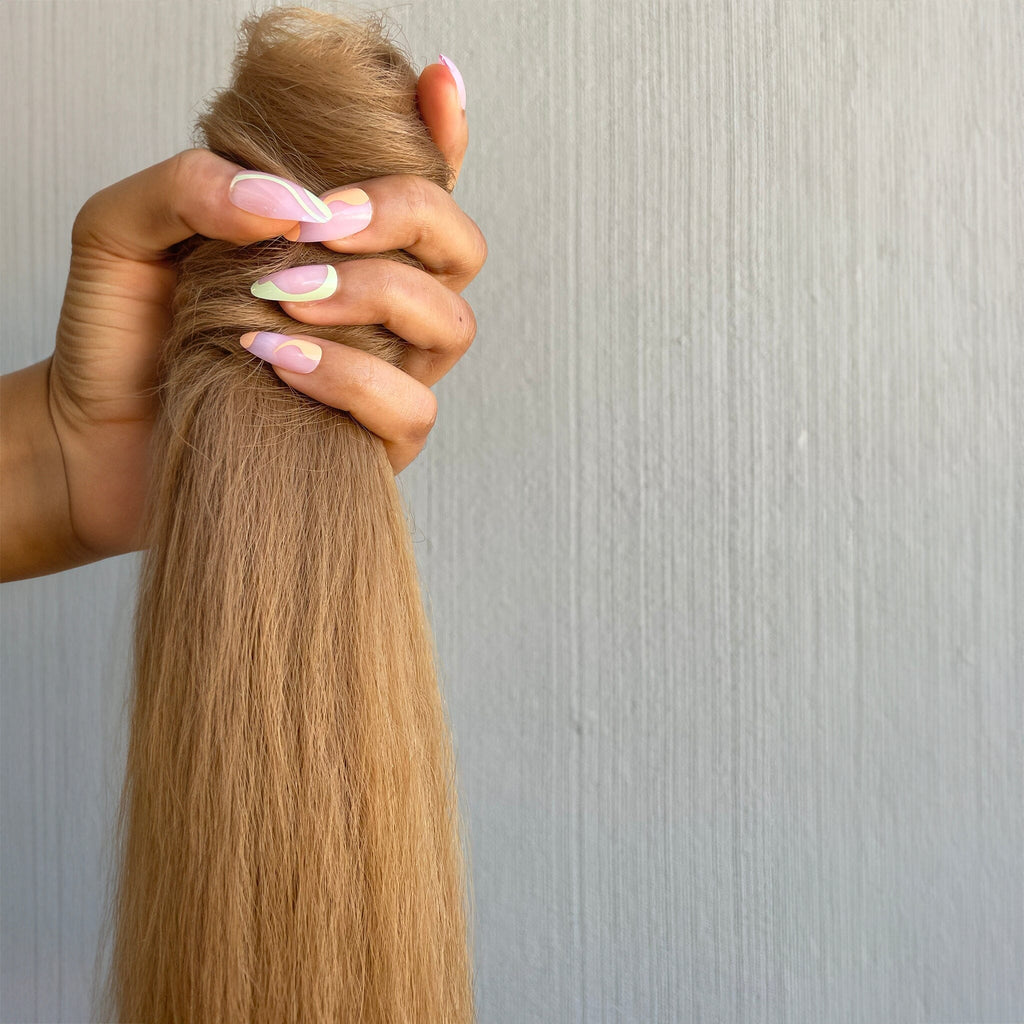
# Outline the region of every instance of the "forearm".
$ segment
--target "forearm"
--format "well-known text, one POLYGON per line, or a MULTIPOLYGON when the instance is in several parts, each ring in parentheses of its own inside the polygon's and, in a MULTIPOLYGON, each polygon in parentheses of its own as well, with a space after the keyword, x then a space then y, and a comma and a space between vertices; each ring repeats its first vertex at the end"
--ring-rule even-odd
POLYGON ((6 581, 42 575, 81 565, 97 558, 78 541, 72 526, 67 481, 61 448, 50 413, 48 394, 50 359, 0 377, 0 580, 6 581))

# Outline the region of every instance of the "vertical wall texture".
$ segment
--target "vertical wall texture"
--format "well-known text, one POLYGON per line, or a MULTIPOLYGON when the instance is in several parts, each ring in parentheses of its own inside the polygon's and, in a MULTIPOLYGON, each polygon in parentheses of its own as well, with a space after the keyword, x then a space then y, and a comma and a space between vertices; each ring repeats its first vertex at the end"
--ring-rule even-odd
MULTIPOLYGON (((403 475, 441 654, 472 848, 481 1022, 1003 1022, 1024 1020, 1024 61, 1024 7, 1012 0, 511 3, 415 0, 392 10, 417 61, 449 52, 467 77, 473 144, 457 196, 488 234, 492 257, 468 295, 481 321, 477 345, 438 390, 442 414, 424 456, 403 475)), ((3 589, 0 1019, 84 1020, 104 895, 102 860, 123 758, 120 722, 136 559, 130 557, 3 589)), ((4 5, 4 292, 3 371, 42 358, 51 350, 74 213, 91 191, 186 146, 195 103, 223 80, 242 3, 15 0, 4 5)))

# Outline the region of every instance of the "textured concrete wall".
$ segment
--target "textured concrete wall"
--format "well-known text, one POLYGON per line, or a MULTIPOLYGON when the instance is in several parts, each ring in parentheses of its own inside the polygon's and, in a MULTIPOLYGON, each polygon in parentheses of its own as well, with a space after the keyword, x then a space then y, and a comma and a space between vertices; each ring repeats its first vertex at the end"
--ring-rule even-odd
MULTIPOLYGON (((474 145, 458 195, 490 237, 491 262, 468 294, 481 320, 478 344, 439 390, 441 418, 424 456, 404 476, 445 672, 473 853, 481 1022, 1003 1022, 1024 1020, 1024 34, 1024 6, 995 0, 490 3, 416 0, 393 8, 418 62, 443 49, 459 63, 468 83, 474 145)), ((3 1021, 84 1020, 103 901, 102 859, 124 751, 120 720, 135 558, 3 588, 1 1017, 3 1021)), ((223 78, 241 2, 12 2, 4 4, 3 370, 43 357, 52 345, 74 212, 91 192, 186 145, 194 105, 223 78)))

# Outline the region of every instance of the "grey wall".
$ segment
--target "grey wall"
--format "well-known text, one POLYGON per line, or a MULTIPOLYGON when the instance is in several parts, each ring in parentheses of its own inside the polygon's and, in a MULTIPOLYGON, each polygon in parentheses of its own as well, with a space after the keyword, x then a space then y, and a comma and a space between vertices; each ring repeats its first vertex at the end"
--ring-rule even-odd
MULTIPOLYGON (((442 415, 424 456, 403 475, 443 662, 473 856, 481 1022, 1003 1022, 1024 1020, 1024 136, 1024 5, 993 0, 495 3, 415 0, 392 9, 418 62, 447 51, 467 77, 473 144, 458 197, 490 237, 491 261, 468 293, 481 321, 477 346, 438 388, 442 415)), ((3 588, 1 1017, 6 1021, 84 1020, 103 903, 103 857, 123 754, 121 716, 135 557, 3 588)), ((10 2, 4 5, 4 370, 44 357, 52 346, 74 211, 93 190, 186 146, 194 105, 224 77, 240 2, 10 2)))

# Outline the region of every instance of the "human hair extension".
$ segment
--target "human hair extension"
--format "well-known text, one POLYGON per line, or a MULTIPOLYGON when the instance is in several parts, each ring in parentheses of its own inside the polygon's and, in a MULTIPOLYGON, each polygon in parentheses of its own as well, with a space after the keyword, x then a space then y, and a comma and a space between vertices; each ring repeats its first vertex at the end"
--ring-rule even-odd
MULTIPOLYGON (((301 332, 307 329, 249 291, 251 281, 291 265, 323 262, 324 248, 275 240, 239 247, 196 236, 173 251, 179 277, 161 369, 161 400, 136 629, 127 768, 121 806, 107 1011, 119 1021, 212 1024, 334 1022, 462 1024, 473 1019, 469 909, 450 739, 405 516, 382 442, 351 418, 292 390, 237 343, 243 331, 301 332)), ((197 124, 206 147, 244 167, 288 177, 314 192, 381 175, 408 172, 450 188, 451 172, 417 113, 414 73, 375 19, 358 23, 298 8, 278 8, 244 22, 230 86, 215 97, 197 124)), ((317 333, 399 363, 405 344, 381 327, 317 327, 317 333)), ((406 252, 391 256, 418 265, 406 252)))

